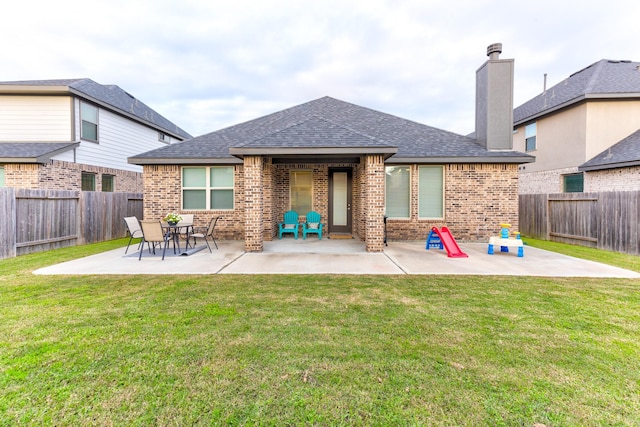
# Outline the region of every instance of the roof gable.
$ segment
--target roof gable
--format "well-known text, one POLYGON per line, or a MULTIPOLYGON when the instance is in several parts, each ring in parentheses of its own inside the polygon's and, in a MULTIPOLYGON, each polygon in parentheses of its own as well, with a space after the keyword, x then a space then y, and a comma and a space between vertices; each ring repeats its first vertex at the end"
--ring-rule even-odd
POLYGON ((548 89, 542 93, 514 109, 514 125, 518 125, 541 116, 589 98, 600 98, 605 97, 610 98, 636 96, 640 97, 640 62, 607 60, 603 59, 573 74, 563 81, 548 89))

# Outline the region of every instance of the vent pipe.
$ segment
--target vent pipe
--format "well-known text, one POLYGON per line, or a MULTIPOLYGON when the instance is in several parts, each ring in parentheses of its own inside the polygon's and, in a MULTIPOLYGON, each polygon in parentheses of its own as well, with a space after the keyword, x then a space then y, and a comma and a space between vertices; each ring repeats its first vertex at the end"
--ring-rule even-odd
POLYGON ((487 56, 489 56, 489 60, 498 60, 499 58, 500 53, 502 53, 502 43, 496 43, 489 45, 487 48, 487 56))

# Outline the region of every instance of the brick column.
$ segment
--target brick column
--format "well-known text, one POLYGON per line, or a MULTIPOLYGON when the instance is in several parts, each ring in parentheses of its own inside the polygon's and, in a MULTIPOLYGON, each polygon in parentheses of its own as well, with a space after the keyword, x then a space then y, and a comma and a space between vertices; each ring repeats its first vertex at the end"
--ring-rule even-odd
POLYGON ((244 170, 245 218, 245 250, 248 252, 261 252, 263 249, 264 237, 263 196, 264 192, 263 165, 263 158, 259 156, 246 156, 244 159, 244 170))
POLYGON ((385 177, 384 158, 380 155, 369 155, 365 157, 365 178, 363 183, 365 226, 365 247, 368 252, 382 252, 384 248, 384 221, 385 177))

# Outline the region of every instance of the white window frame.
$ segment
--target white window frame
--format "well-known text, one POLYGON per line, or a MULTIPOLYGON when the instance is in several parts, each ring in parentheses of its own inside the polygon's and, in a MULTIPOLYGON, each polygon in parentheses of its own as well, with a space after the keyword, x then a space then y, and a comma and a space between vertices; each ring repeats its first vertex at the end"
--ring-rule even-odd
POLYGON ((411 219, 411 193, 412 171, 412 167, 409 165, 399 165, 391 165, 385 166, 385 197, 384 202, 385 210, 385 214, 388 218, 399 219, 411 219), (387 208, 388 204, 388 193, 389 189, 387 185, 387 171, 393 168, 407 168, 409 176, 408 175, 407 202, 407 216, 394 216, 390 214, 387 208))
POLYGON ((162 132, 158 132, 158 139, 161 143, 162 142, 169 144, 171 143, 171 137, 168 135, 162 132))
POLYGON ((94 105, 84 101, 80 101, 80 135, 82 140, 94 142, 99 142, 99 108, 94 105), (85 122, 94 125, 95 127, 96 138, 94 139, 86 136, 83 131, 85 122), (87 107, 95 109, 96 122, 91 121, 87 118, 85 118, 82 112, 83 106, 87 106, 87 107))
POLYGON ((181 205, 183 210, 215 211, 233 211, 235 208, 235 166, 186 166, 181 168, 180 175, 181 173, 181 205), (228 168, 232 170, 233 174, 233 182, 230 187, 216 186, 212 186, 211 181, 211 170, 216 168, 228 168), (205 194, 205 209, 200 208, 200 209, 184 207, 184 190, 204 190, 205 194), (184 169, 205 169, 205 187, 188 187, 184 186, 184 169), (211 208, 211 192, 218 190, 232 190, 232 207, 223 209, 217 208, 211 208))
POLYGON ((439 220, 444 219, 445 215, 445 179, 444 166, 440 165, 418 165, 418 169, 417 173, 418 177, 418 219, 435 219, 439 220), (442 186, 441 191, 441 214, 438 216, 421 216, 420 208, 423 197, 427 197, 422 190, 420 183, 420 173, 421 169, 434 169, 436 168, 440 168, 442 186))
POLYGON ((4 165, 0 165, 0 188, 1 188, 5 187, 6 183, 5 182, 5 167, 4 165))
POLYGON ((537 122, 535 122, 525 126, 525 151, 529 152, 530 151, 537 151, 537 122), (532 148, 529 148, 529 141, 532 140, 533 144, 532 148))

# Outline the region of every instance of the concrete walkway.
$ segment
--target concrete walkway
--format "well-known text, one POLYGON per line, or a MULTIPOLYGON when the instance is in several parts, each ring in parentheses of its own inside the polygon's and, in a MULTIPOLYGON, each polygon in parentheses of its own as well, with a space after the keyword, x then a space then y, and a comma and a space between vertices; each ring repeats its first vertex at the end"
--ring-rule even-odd
POLYGON ((424 242, 390 242, 382 253, 366 253, 363 242, 355 240, 303 239, 285 238, 265 243, 263 253, 245 253, 243 241, 226 241, 218 242, 219 249, 210 253, 206 246, 201 246, 187 255, 174 254, 172 249, 168 249, 165 260, 161 260, 161 251, 153 255, 144 250, 142 260, 138 260, 137 246, 132 246, 125 256, 125 247, 92 256, 39 269, 33 273, 42 275, 59 274, 301 274, 371 274, 496 275, 565 277, 640 278, 640 274, 632 271, 566 256, 526 246, 523 257, 517 257, 516 252, 487 254, 487 243, 461 243, 460 248, 470 256, 466 258, 448 258, 446 251, 437 249, 425 250, 424 242))

